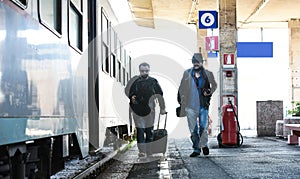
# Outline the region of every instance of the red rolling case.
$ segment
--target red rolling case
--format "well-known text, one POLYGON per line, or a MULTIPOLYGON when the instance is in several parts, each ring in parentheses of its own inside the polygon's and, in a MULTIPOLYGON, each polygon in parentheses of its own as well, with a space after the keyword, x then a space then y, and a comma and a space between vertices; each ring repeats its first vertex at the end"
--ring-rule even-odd
POLYGON ((152 153, 161 153, 165 154, 167 146, 167 143, 168 133, 166 129, 167 118, 167 114, 165 114, 165 120, 164 127, 163 129, 159 129, 160 117, 162 115, 159 115, 157 127, 158 128, 154 130, 154 139, 152 145, 152 153))

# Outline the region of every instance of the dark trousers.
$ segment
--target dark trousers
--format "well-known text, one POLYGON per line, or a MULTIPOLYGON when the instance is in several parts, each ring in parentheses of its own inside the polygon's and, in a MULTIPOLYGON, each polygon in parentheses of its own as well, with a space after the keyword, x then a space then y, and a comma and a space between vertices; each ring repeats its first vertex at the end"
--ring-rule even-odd
POLYGON ((144 153, 151 154, 151 144, 153 141, 154 134, 153 125, 152 127, 142 128, 136 128, 137 130, 137 145, 140 152, 144 153))

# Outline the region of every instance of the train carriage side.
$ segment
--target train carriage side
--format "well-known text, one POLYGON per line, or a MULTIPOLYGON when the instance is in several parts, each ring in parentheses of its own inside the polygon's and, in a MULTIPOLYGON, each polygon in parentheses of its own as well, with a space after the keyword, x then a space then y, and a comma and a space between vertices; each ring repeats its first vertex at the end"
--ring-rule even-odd
POLYGON ((117 18, 114 12, 108 1, 102 0, 104 1, 96 1, 93 7, 92 6, 94 14, 90 14, 94 23, 95 27, 91 27, 88 29, 93 29, 94 38, 90 40, 90 45, 92 41, 97 50, 95 50, 93 55, 95 58, 94 64, 95 86, 96 95, 97 113, 98 120, 96 122, 91 116, 90 120, 90 124, 96 124, 94 125, 90 125, 90 145, 96 149, 105 146, 112 145, 115 147, 119 147, 122 142, 126 140, 131 133, 128 130, 128 99, 125 97, 124 88, 131 75, 131 59, 129 53, 125 50, 123 42, 120 40, 119 35, 115 30, 115 28, 118 24, 117 18))
POLYGON ((24 176, 42 178, 47 178, 64 167, 64 157, 75 155, 87 156, 88 150, 88 71, 88 59, 83 57, 88 44, 87 23, 87 0, 2 0, 0 4, 0 85, 0 177, 24 178, 24 176))

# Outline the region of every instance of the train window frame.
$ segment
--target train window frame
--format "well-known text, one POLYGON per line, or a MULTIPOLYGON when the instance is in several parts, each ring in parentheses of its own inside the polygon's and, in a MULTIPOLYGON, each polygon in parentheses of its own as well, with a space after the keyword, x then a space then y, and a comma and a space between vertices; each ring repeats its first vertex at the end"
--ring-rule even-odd
POLYGON ((111 73, 110 72, 110 57, 109 48, 103 41, 102 44, 102 49, 101 47, 102 55, 101 59, 102 61, 102 71, 107 74, 111 73))
POLYGON ((118 39, 117 34, 115 31, 113 27, 111 27, 110 34, 110 40, 111 52, 115 54, 116 56, 117 54, 117 37, 118 39))
MULTIPOLYGON (((58 26, 58 29, 55 29, 57 28, 51 26, 47 20, 45 20, 42 14, 43 12, 41 5, 41 1, 43 0, 38 0, 38 15, 40 23, 49 30, 53 33, 58 37, 61 38, 62 36, 62 0, 54 0, 52 1, 57 1, 57 12, 58 19, 57 17, 58 22, 56 23, 60 24, 56 26, 58 26)), ((48 0, 47 0, 48 2, 50 1, 48 0)))
POLYGON ((110 27, 111 25, 108 17, 104 10, 104 9, 102 6, 101 13, 101 48, 102 56, 101 60, 102 64, 102 71, 108 75, 109 75, 111 70, 109 69, 111 68, 110 61, 110 55, 111 51, 110 46, 110 27), (104 56, 104 49, 107 49, 108 51, 107 57, 105 59, 104 56), (107 38, 104 42, 104 37, 106 37, 102 34, 105 32, 106 29, 106 35, 107 38), (103 26, 104 24, 104 20, 106 20, 106 28, 105 30, 103 26))
POLYGON ((110 45, 109 41, 110 37, 110 32, 109 34, 110 28, 110 22, 108 17, 103 8, 102 7, 101 20, 101 39, 103 43, 104 41, 107 45, 108 46, 110 45), (106 29, 104 29, 103 24, 104 26, 104 22, 106 22, 106 29), (106 34, 103 33, 106 32, 106 34), (104 38, 105 40, 105 41, 103 40, 104 38))
POLYGON ((81 8, 79 10, 78 7, 72 2, 74 1, 70 0, 68 6, 68 40, 69 46, 73 48, 76 51, 81 54, 83 51, 83 14, 81 8), (76 35, 78 35, 76 38, 79 40, 77 41, 73 41, 73 39, 75 38, 71 37, 71 33, 72 35, 70 28, 71 30, 71 16, 72 10, 76 16, 77 14, 78 25, 77 23, 78 27, 77 30, 78 30, 76 35))
POLYGON ((129 80, 131 77, 131 72, 132 68, 131 63, 131 56, 128 56, 128 63, 126 65, 128 66, 129 80))
POLYGON ((117 64, 116 66, 117 62, 116 55, 113 53, 111 53, 111 78, 112 76, 115 80, 117 77, 117 70, 116 68, 117 64))
POLYGON ((83 8, 82 7, 83 5, 82 0, 70 0, 77 9, 80 10, 81 13, 83 8), (78 5, 78 3, 79 3, 79 4, 78 5))
POLYGON ((111 24, 110 26, 110 35, 109 33, 110 37, 110 75, 112 78, 116 78, 116 70, 115 66, 116 62, 115 63, 116 59, 116 56, 114 51, 115 47, 115 34, 116 34, 114 29, 113 28, 111 24))
POLYGON ((123 61, 122 61, 124 65, 126 65, 127 57, 126 52, 127 54, 126 49, 123 49, 123 61))
POLYGON ((22 10, 23 8, 23 10, 27 8, 28 4, 28 0, 11 0, 11 1, 21 8, 22 10), (20 1, 25 1, 25 5, 23 2, 20 1))
POLYGON ((126 70, 124 66, 122 68, 122 85, 125 86, 126 82, 126 70))
POLYGON ((119 50, 118 48, 119 52, 119 55, 118 53, 120 61, 122 62, 123 61, 122 58, 123 58, 122 55, 122 51, 123 47, 122 49, 122 44, 120 40, 118 40, 119 50))
POLYGON ((120 60, 117 60, 117 65, 118 63, 117 67, 117 71, 118 75, 117 80, 118 82, 122 83, 122 65, 120 60))

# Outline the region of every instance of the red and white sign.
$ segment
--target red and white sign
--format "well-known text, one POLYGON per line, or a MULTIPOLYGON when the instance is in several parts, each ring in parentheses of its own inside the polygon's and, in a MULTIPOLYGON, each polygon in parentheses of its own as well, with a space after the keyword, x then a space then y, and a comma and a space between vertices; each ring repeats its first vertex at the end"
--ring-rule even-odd
POLYGON ((205 38, 206 42, 206 50, 209 51, 218 51, 219 47, 218 49, 218 36, 209 36, 205 38))
POLYGON ((235 55, 233 54, 224 54, 223 62, 223 66, 226 67, 233 67, 235 64, 235 55))

